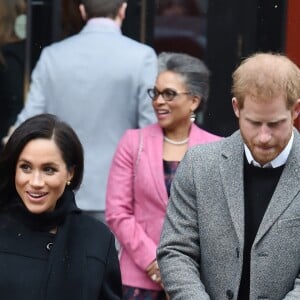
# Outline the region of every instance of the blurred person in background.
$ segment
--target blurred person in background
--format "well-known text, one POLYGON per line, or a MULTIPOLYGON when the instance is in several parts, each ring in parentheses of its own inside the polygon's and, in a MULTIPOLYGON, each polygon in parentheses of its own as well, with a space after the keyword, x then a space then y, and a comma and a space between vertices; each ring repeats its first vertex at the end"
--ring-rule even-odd
POLYGON ((24 0, 0 0, 0 139, 2 139, 7 133, 9 127, 15 123, 17 115, 22 109, 24 102, 24 77, 25 55, 26 22, 26 16, 27 2, 24 0))
POLYGON ((126 131, 118 146, 111 166, 107 189, 106 204, 106 220, 120 243, 120 260, 123 288, 123 299, 129 300, 138 299, 151 300, 168 298, 164 292, 156 259, 156 250, 159 240, 168 200, 171 183, 177 167, 185 154, 188 148, 194 145, 206 143, 221 139, 203 130, 195 125, 191 120, 201 109, 201 105, 207 100, 209 87, 209 71, 202 61, 189 55, 177 53, 161 53, 158 59, 159 74, 154 87, 148 90, 149 96, 156 114, 158 122, 142 129, 126 131))
POLYGON ((156 120, 152 106, 147 100, 147 89, 154 84, 157 73, 157 58, 153 49, 147 46, 122 35, 120 28, 125 17, 127 5, 126 1, 120 0, 82 0, 79 9, 82 17, 87 23, 79 33, 43 49, 32 75, 32 80, 25 107, 18 116, 15 127, 31 116, 45 112, 55 114, 71 125, 79 136, 83 144, 85 152, 85 171, 82 186, 77 195, 77 202, 78 206, 92 216, 104 221, 105 195, 107 180, 110 164, 118 142, 126 129, 142 127, 156 120))

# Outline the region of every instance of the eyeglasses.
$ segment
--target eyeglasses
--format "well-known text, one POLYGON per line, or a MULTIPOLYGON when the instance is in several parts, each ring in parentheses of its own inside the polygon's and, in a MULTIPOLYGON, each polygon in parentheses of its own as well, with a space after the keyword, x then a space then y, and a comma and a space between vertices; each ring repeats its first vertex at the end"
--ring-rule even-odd
POLYGON ((172 89, 167 88, 160 92, 159 90, 155 88, 150 88, 152 89, 148 89, 147 92, 149 96, 153 101, 155 100, 161 95, 165 101, 173 101, 174 98, 179 95, 186 94, 191 94, 191 92, 178 92, 172 89))

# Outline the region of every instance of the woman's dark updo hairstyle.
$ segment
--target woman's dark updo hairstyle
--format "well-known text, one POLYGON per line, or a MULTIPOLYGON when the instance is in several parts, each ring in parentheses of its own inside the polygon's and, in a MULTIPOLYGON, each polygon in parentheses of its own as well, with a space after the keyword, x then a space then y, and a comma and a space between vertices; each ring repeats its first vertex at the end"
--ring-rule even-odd
POLYGON ((41 138, 50 140, 53 139, 60 150, 63 159, 66 164, 68 170, 74 169, 74 174, 71 183, 68 187, 76 191, 80 186, 82 180, 84 167, 83 148, 78 137, 72 128, 66 123, 60 120, 57 116, 50 114, 41 114, 28 119, 22 123, 13 133, 2 151, 0 158, 0 205, 3 205, 7 201, 16 193, 15 186, 15 175, 17 162, 21 153, 26 145, 32 140, 41 138))

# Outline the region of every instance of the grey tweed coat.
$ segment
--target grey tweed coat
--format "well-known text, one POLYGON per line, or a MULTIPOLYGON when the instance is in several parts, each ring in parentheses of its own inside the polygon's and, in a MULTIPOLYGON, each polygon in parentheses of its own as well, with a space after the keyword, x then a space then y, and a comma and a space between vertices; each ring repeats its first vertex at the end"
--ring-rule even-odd
MULTIPOLYGON (((186 155, 179 167, 173 183, 172 190, 158 252, 158 260, 162 275, 163 282, 172 300, 237 299, 242 270, 244 239, 244 213, 243 158, 244 152, 243 143, 239 130, 232 135, 218 142, 194 147, 186 155)), ((275 191, 261 223, 251 250, 250 299, 300 299, 300 285, 298 277, 300 265, 300 139, 298 132, 294 129, 294 140, 291 152, 275 191)))

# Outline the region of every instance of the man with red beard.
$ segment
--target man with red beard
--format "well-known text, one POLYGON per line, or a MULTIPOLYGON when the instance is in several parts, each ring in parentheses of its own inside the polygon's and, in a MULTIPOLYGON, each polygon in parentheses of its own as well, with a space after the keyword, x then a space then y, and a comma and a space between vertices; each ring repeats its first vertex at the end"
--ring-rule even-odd
POLYGON ((187 299, 236 299, 240 300, 251 299, 300 299, 300 281, 299 277, 300 261, 300 172, 300 137, 293 124, 300 110, 300 69, 284 55, 259 53, 244 60, 233 74, 232 101, 234 112, 238 119, 240 129, 231 136, 215 143, 198 146, 188 151, 184 159, 177 170, 173 183, 163 231, 158 251, 158 261, 164 286, 172 300, 187 299))

